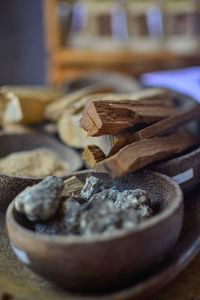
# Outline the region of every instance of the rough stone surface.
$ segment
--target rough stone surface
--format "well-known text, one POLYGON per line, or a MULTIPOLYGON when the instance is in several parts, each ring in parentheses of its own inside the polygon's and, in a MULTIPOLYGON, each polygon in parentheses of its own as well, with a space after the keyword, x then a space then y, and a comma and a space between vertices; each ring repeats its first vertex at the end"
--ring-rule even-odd
POLYGON ((15 198, 15 206, 16 210, 24 214, 31 220, 46 220, 56 213, 59 207, 60 203, 60 196, 62 192, 64 187, 64 183, 62 179, 58 177, 54 176, 48 176, 45 180, 31 187, 28 187, 21 193, 15 198))
POLYGON ((91 176, 86 179, 85 185, 81 191, 81 197, 83 198, 73 197, 65 198, 60 206, 59 213, 47 223, 36 224, 33 228, 37 231, 53 234, 55 233, 60 234, 88 235, 101 233, 102 234, 111 234, 114 230, 125 229, 132 229, 138 225, 141 222, 149 218, 153 215, 148 195, 146 191, 140 189, 119 191, 116 185, 115 186, 108 188, 104 182, 93 176, 91 176))
POLYGON ((87 177, 86 180, 85 184, 81 192, 81 197, 85 199, 85 200, 89 200, 92 196, 92 195, 100 190, 100 181, 97 177, 93 176, 89 176, 91 177, 87 177))

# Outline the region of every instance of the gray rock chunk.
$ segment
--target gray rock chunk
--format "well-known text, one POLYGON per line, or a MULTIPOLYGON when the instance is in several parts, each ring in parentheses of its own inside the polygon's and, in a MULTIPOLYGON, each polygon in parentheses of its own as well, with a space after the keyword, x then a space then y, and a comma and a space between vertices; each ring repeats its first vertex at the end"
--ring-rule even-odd
POLYGON ((33 225, 35 231, 40 233, 55 234, 61 235, 65 234, 70 235, 75 235, 79 234, 79 218, 81 205, 80 204, 76 199, 77 198, 67 198, 61 205, 58 213, 47 221, 45 222, 37 222, 37 223, 33 225))
POLYGON ((15 198, 15 209, 21 213, 25 214, 30 220, 41 220, 43 221, 48 219, 56 213, 59 207, 60 203, 60 197, 64 187, 64 182, 60 177, 54 176, 48 176, 41 182, 31 187, 28 187, 21 193, 15 198))
POLYGON ((81 205, 75 198, 71 197, 71 198, 66 199, 62 204, 60 212, 63 216, 63 223, 65 227, 68 234, 72 233, 77 234, 75 233, 79 232, 79 221, 81 210, 81 205))
POLYGON ((114 207, 113 203, 111 200, 103 201, 99 199, 91 206, 90 210, 86 211, 82 214, 81 213, 80 222, 80 226, 81 234, 86 235, 88 235, 96 233, 102 233, 106 231, 107 233, 114 230, 115 228, 119 228, 120 226, 120 218, 118 214, 117 213, 118 210, 114 207))
POLYGON ((136 227, 140 222, 140 219, 136 211, 137 210, 131 209, 126 209, 128 210, 121 211, 122 224, 122 228, 127 229, 132 229, 136 227))
POLYGON ((89 176, 91 177, 87 177, 86 180, 85 184, 82 190, 81 191, 81 197, 86 200, 88 201, 92 196, 95 193, 99 192, 101 190, 101 186, 99 178, 98 178, 94 176, 89 176))
POLYGON ((124 190, 123 192, 119 192, 117 195, 115 202, 115 206, 121 209, 126 209, 130 207, 137 209, 142 205, 146 205, 148 206, 150 205, 150 201, 147 192, 141 189, 137 189, 133 190, 124 190))

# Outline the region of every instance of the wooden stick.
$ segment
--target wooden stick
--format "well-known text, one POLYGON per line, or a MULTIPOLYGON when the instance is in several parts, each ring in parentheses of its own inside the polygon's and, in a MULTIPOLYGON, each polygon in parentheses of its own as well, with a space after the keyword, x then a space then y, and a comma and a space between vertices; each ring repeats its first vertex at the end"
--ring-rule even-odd
POLYGON ((81 113, 75 114, 70 114, 66 111, 64 111, 61 117, 58 121, 57 125, 57 129, 59 136, 63 142, 72 147, 79 148, 83 148, 89 144, 94 144, 98 145, 97 137, 93 137, 87 136, 86 132, 79 126, 79 122, 81 115, 81 113))
POLYGON ((106 135, 98 137, 99 141, 98 145, 105 154, 106 156, 110 156, 114 154, 126 145, 141 140, 157 136, 158 135, 163 135, 171 132, 180 126, 194 120, 198 119, 200 116, 200 105, 196 104, 190 110, 179 112, 174 115, 162 120, 134 133, 127 133, 116 135, 106 135))
POLYGON ((119 177, 138 170, 153 162, 158 161, 179 153, 194 145, 198 142, 196 138, 189 132, 184 130, 185 131, 176 132, 168 136, 162 137, 157 137, 136 142, 122 148, 119 152, 97 164, 96 171, 103 171, 108 172, 110 176, 114 178, 119 177))
POLYGON ((122 132, 126 129, 132 127, 137 124, 150 124, 158 121, 171 115, 175 113, 175 109, 171 106, 167 107, 168 106, 146 105, 132 105, 131 102, 127 101, 123 103, 123 101, 96 101, 90 103, 87 108, 84 112, 80 120, 80 126, 91 136, 97 136, 109 134, 117 134, 122 132))
POLYGON ((192 120, 194 120, 200 118, 200 105, 196 104, 192 109, 185 111, 176 113, 176 114, 158 122, 139 131, 135 133, 132 137, 132 141, 142 140, 145 139, 153 137, 159 135, 168 133, 173 130, 182 125, 192 120))
POLYGON ((105 158, 105 156, 103 152, 95 145, 87 145, 82 155, 82 157, 91 168, 95 168, 96 164, 100 161, 104 160, 105 158))
POLYGON ((123 133, 125 134, 111 135, 104 135, 99 137, 99 143, 98 143, 100 148, 107 157, 108 157, 116 153, 123 147, 133 142, 134 142, 134 140, 133 135, 132 135, 129 133, 123 133))
POLYGON ((6 108, 3 115, 3 123, 19 123, 27 124, 36 123, 44 121, 44 111, 47 105, 53 102, 63 95, 63 91, 55 88, 41 87, 27 86, 2 86, 0 91, 8 101, 6 108))
POLYGON ((80 192, 84 185, 85 184, 81 182, 76 176, 73 176, 69 178, 64 181, 65 184, 64 189, 62 193, 62 196, 69 197, 75 196, 79 196, 80 194, 80 192))
POLYGON ((78 113, 86 107, 90 102, 95 101, 104 100, 115 101, 119 101, 123 99, 134 102, 134 100, 138 106, 138 100, 139 102, 144 104, 144 105, 149 103, 149 101, 153 100, 153 105, 158 105, 171 106, 172 104, 172 94, 167 91, 162 89, 152 88, 144 91, 142 91, 135 93, 104 93, 106 94, 101 93, 97 94, 97 93, 86 96, 82 98, 78 101, 72 104, 67 108, 65 109, 71 114, 78 113))

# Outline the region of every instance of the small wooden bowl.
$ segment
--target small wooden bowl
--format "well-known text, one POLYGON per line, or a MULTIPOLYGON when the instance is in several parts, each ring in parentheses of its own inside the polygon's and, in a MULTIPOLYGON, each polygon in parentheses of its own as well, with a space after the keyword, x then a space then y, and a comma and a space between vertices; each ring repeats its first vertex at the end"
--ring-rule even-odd
MULTIPOLYGON (((27 134, 0 134, 0 158, 5 156, 11 153, 21 151, 32 150, 36 148, 44 147, 49 148, 55 152, 58 153, 61 158, 69 164, 69 170, 68 174, 82 168, 83 162, 80 156, 76 151, 69 147, 61 143, 57 140, 46 134, 32 133, 27 134)), ((26 177, 11 175, 0 173, 0 195, 1 207, 7 207, 14 197, 28 186, 35 184, 42 180, 44 178, 38 178, 26 177)))
POLYGON ((149 271, 158 264, 173 247, 177 241, 181 230, 183 217, 183 196, 179 185, 166 176, 155 172, 147 171, 141 171, 122 178, 113 180, 105 174, 88 172, 80 173, 76 173, 80 180, 84 182, 86 177, 91 174, 104 180, 109 182, 111 186, 116 185, 122 190, 129 188, 133 189, 138 188, 145 189, 149 194, 155 215, 150 219, 142 223, 135 230, 123 230, 115 231, 111 237, 100 235, 94 235, 89 237, 65 236, 59 236, 35 233, 29 229, 24 219, 14 208, 13 201, 8 207, 6 220, 9 237, 14 250, 18 257, 37 273, 54 282, 68 288, 83 290, 89 290, 109 288, 126 283, 131 279, 136 278, 149 271))

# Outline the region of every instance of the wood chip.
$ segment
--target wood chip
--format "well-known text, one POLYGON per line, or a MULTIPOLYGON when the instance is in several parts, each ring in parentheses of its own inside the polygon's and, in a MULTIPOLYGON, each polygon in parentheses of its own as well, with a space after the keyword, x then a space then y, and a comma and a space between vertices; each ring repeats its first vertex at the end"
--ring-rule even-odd
POLYGON ((14 133, 16 134, 33 133, 34 131, 34 129, 30 127, 24 125, 18 124, 4 124, 3 127, 3 132, 6 133, 12 133, 10 134, 14 133))
POLYGON ((94 138, 97 139, 98 139, 98 146, 105 155, 107 157, 108 157, 114 154, 119 151, 122 147, 131 143, 136 139, 134 137, 133 139, 133 134, 129 133, 123 133, 125 134, 111 135, 105 135, 97 137, 94 138))
POLYGON ((86 131, 89 136, 97 136, 111 134, 116 134, 121 133, 125 130, 132 127, 137 124, 150 124, 158 121, 171 115, 175 113, 175 109, 171 106, 166 106, 150 105, 150 103, 147 105, 135 105, 135 103, 131 101, 94 101, 89 104, 83 114, 80 120, 80 126, 86 131))
POLYGON ((153 137, 158 135, 162 135, 168 133, 172 131, 178 127, 190 121, 192 121, 199 118, 200 114, 200 105, 198 104, 191 107, 193 108, 186 111, 182 111, 178 112, 174 115, 171 116, 152 125, 145 128, 135 133, 132 137, 132 141, 142 140, 145 139, 153 137))
POLYGON ((2 94, 0 94, 0 125, 4 124, 3 123, 3 118, 7 105, 9 101, 9 99, 8 99, 2 94))
POLYGON ((64 189, 61 196, 70 197, 75 196, 79 196, 82 189, 84 185, 85 184, 76 177, 77 176, 72 176, 64 181, 64 189))
POLYGON ((84 148, 86 145, 91 144, 97 144, 98 147, 98 140, 95 139, 97 138, 87 136, 86 132, 81 128, 79 126, 79 121, 81 116, 81 112, 80 114, 71 115, 66 110, 62 115, 58 122, 57 127, 58 132, 59 136, 63 142, 73 147, 78 148, 84 148))
POLYGON ((98 100, 105 101, 103 100, 119 101, 123 99, 134 101, 141 101, 141 99, 143 99, 143 103, 146 103, 153 99, 155 105, 162 105, 171 106, 172 104, 172 97, 171 93, 167 91, 162 89, 153 88, 147 90, 135 93, 97 93, 90 95, 84 97, 78 101, 70 105, 66 110, 68 113, 75 114, 81 112, 90 102, 95 101, 100 101, 98 100))
POLYGON ((184 111, 179 111, 174 115, 155 123, 152 125, 145 127, 145 128, 134 133, 132 132, 128 132, 123 134, 113 135, 105 135, 97 137, 99 140, 98 145, 106 156, 110 156, 114 154, 118 151, 124 146, 137 141, 153 137, 165 135, 173 131, 179 127, 191 121, 198 119, 200 115, 200 104, 196 104, 187 109, 182 110, 184 111))
POLYGON ((138 170, 153 162, 161 160, 169 157, 175 154, 179 154, 190 147, 198 143, 198 141, 192 134, 185 130, 178 132, 176 132, 168 136, 162 137, 157 137, 136 142, 126 146, 117 153, 109 158, 102 161, 96 165, 96 171, 102 171, 107 172, 113 178, 122 176, 127 174, 138 170))
POLYGON ((27 124, 36 123, 44 121, 44 112, 46 105, 54 101, 63 95, 63 93, 61 90, 52 88, 44 87, 33 87, 29 86, 27 87, 19 86, 21 87, 9 86, 3 86, 0 90, 1 93, 7 101, 6 108, 3 115, 3 123, 19 123, 27 124))
POLYGON ((96 164, 100 161, 101 161, 106 158, 105 157, 104 153, 100 150, 100 148, 95 145, 87 145, 82 155, 83 160, 85 160, 85 161, 91 168, 95 168, 96 164))

